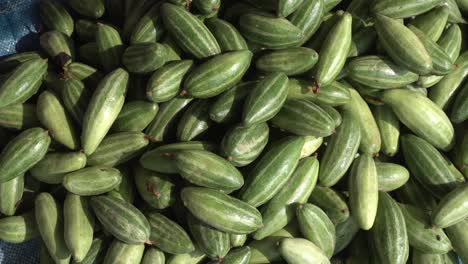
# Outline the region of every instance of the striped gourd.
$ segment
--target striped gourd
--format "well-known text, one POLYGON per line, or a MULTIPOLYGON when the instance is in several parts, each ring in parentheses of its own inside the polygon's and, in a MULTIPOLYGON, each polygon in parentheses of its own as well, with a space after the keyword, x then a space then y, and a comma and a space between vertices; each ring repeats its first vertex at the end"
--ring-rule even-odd
POLYGON ((271 49, 281 49, 296 46, 302 41, 303 35, 301 30, 285 18, 278 18, 265 13, 255 14, 257 13, 248 13, 240 16, 239 29, 242 34, 249 42, 260 45, 260 46, 271 49))
POLYGON ((432 219, 432 223, 437 226, 443 228, 453 225, 459 222, 464 220, 468 215, 468 184, 463 184, 443 197, 437 206, 434 210, 431 217, 432 219))
POLYGON ((439 151, 425 140, 419 137, 410 134, 402 136, 401 140, 402 146, 402 152, 409 170, 427 190, 428 190, 439 199, 465 181, 463 178, 459 177, 450 170, 446 160, 439 152, 439 151))
POLYGON ((313 263, 330 264, 329 260, 322 250, 309 240, 301 238, 285 238, 280 241, 279 246, 279 250, 283 258, 290 264, 313 263))
POLYGON ((102 166, 95 166, 91 167, 88 167, 72 172, 66 174, 63 178, 63 185, 67 191, 82 196, 99 195, 110 191, 117 187, 120 183, 122 179, 122 175, 118 169, 102 166))
POLYGON ((289 76, 301 74, 306 72, 312 68, 316 63, 318 59, 318 55, 317 52, 311 49, 303 47, 296 47, 276 51, 272 51, 261 56, 255 61, 256 68, 264 72, 282 72, 289 76))
POLYGON ((168 101, 176 96, 179 91, 182 81, 185 75, 192 66, 194 62, 191 60, 181 60, 179 61, 171 62, 165 65, 157 70, 153 73, 148 81, 146 89, 146 94, 148 99, 152 101, 157 103, 164 102, 168 101))
POLYGON ((209 119, 209 107, 212 103, 208 100, 196 100, 189 106, 182 116, 177 127, 177 133, 176 133, 178 140, 183 141, 189 141, 199 136, 205 132, 211 126, 213 122, 209 119))
POLYGON ((158 249, 153 247, 150 247, 145 249, 145 252, 141 261, 141 264, 164 264, 166 259, 164 252, 158 249))
POLYGON ((300 6, 297 9, 289 18, 292 24, 299 28, 302 32, 303 36, 300 44, 303 44, 309 40, 311 36, 315 33, 321 24, 324 14, 325 0, 304 0, 300 6))
POLYGON ((12 243, 22 243, 28 241, 32 239, 40 236, 40 234, 36 224, 36 221, 34 211, 30 211, 20 215, 5 217, 0 220, 0 239, 5 242, 12 243))
POLYGON ((206 188, 192 187, 185 187, 180 194, 184 205, 196 218, 209 225, 221 231, 232 233, 244 234, 253 232, 262 226, 262 220, 260 212, 254 207, 240 200, 218 191, 206 188))
POLYGON ((164 145, 156 148, 143 154, 140 159, 140 163, 144 168, 159 172, 164 173, 172 174, 177 173, 177 169, 173 157, 172 159, 173 154, 174 154, 181 150, 200 150, 215 151, 216 146, 212 144, 207 142, 197 141, 191 141, 187 142, 182 142, 164 145))
POLYGON ((93 153, 106 135, 121 110, 124 103, 129 75, 125 70, 118 68, 103 78, 94 92, 91 98, 83 119, 81 139, 82 146, 85 154, 89 155, 93 153))
POLYGON ((270 73, 265 76, 249 94, 245 100, 244 105, 242 119, 244 127, 268 121, 274 117, 281 109, 287 98, 288 86, 288 77, 283 73, 278 72, 276 73, 270 73))
POLYGON ((43 33, 40 37, 40 45, 43 50, 56 62, 61 66, 66 65, 73 61, 75 56, 74 48, 74 44, 70 37, 69 37, 63 33, 58 31, 53 30, 43 33))
POLYGON ((263 227, 256 231, 253 236, 255 240, 260 240, 271 235, 283 228, 294 218, 296 205, 299 203, 306 203, 313 190, 317 181, 318 175, 319 162, 316 158, 310 157, 301 160, 290 179, 272 200, 263 207, 261 211, 263 222, 263 227))
POLYGON ((147 74, 152 72, 163 66, 166 61, 166 56, 167 50, 164 45, 157 43, 140 43, 132 45, 125 49, 122 59, 122 63, 128 71, 132 73, 143 74, 147 74))
POLYGON ((220 148, 223 156, 235 166, 240 167, 248 165, 256 159, 267 145, 269 137, 269 126, 265 123, 261 123, 246 127, 239 125, 231 128, 223 137, 220 148))
POLYGON ((406 264, 409 254, 409 246, 407 230, 404 217, 402 212, 398 205, 389 194, 383 192, 379 192, 378 210, 374 225, 370 233, 370 239, 377 263, 388 264, 406 264))
POLYGON ((449 252, 452 247, 449 239, 440 227, 427 228, 432 225, 430 218, 426 211, 414 206, 406 204, 399 204, 399 205, 404 216, 408 234, 409 244, 414 248, 422 252, 434 254, 445 254, 449 252))
POLYGON ((110 130, 117 132, 139 132, 144 130, 155 117, 159 109, 157 104, 150 102, 140 100, 138 101, 132 101, 124 104, 117 118, 113 124, 110 130))
POLYGON ((199 249, 212 259, 223 259, 230 250, 230 236, 228 233, 220 231, 202 222, 190 214, 188 217, 188 225, 191 233, 199 249))
POLYGON ((100 63, 104 70, 108 72, 113 70, 117 68, 120 64, 121 59, 124 49, 124 47, 119 33, 116 29, 109 25, 98 23, 98 27, 96 35, 96 40, 98 52, 100 63))
POLYGON ((16 104, 5 107, 0 108, 0 126, 6 128, 18 130, 22 130, 33 127, 39 125, 39 121, 36 114, 36 105, 28 103, 23 104, 16 104))
POLYGON ((37 116, 40 122, 49 132, 54 139, 68 148, 74 150, 78 148, 80 143, 73 121, 66 111, 58 96, 54 93, 49 91, 44 91, 39 96, 37 102, 37 116))
POLYGON ((392 191, 399 188, 405 184, 410 178, 409 171, 403 166, 398 164, 383 162, 376 162, 375 165, 377 170, 378 184, 378 189, 385 192, 392 191))
POLYGON ((196 185, 207 187, 225 192, 231 192, 242 187, 244 183, 244 180, 241 173, 231 164, 223 158, 211 152, 202 150, 181 150, 174 154, 174 163, 179 174, 186 180, 196 185))
POLYGON ((39 162, 44 157, 48 150, 51 140, 51 139, 47 131, 38 127, 25 130, 10 141, 0 154, 0 183, 3 183, 15 178, 23 174, 39 162))
POLYGON ((108 196, 95 196, 90 199, 90 203, 97 218, 102 225, 106 227, 106 230, 118 239, 126 243, 135 244, 143 243, 148 241, 150 233, 150 226, 147 219, 145 217, 138 209, 131 204, 120 199, 108 196))
POLYGON ((299 161, 301 151, 305 141, 303 137, 287 137, 283 139, 275 142, 265 154, 255 165, 249 174, 248 179, 241 191, 239 196, 242 200, 251 205, 257 207, 267 202, 275 196, 279 192, 281 188, 290 178, 299 161))
POLYGON ((355 121, 354 116, 348 111, 342 111, 342 124, 337 128, 336 133, 331 136, 324 154, 321 160, 321 166, 319 174, 319 181, 324 186, 332 186, 342 178, 350 166, 358 149, 361 138, 359 123, 355 121))
POLYGON ((168 31, 182 49, 186 52, 200 59, 219 54, 221 50, 215 38, 209 30, 203 23, 203 22, 182 7, 166 3, 161 5, 161 9, 164 25, 168 31))
POLYGON ((103 75, 99 70, 91 66, 87 65, 83 63, 75 62, 73 62, 68 65, 64 67, 64 72, 63 74, 65 79, 71 79, 71 78, 82 81, 93 88, 97 85, 100 80, 102 79, 103 75))
POLYGON ((37 92, 42 83, 43 78, 47 71, 47 60, 39 58, 26 61, 22 63, 17 67, 4 79, 0 85, 0 107, 3 107, 24 102, 27 100, 37 92))
POLYGON ((168 133, 174 126, 183 109, 194 99, 191 98, 176 97, 161 105, 158 113, 155 118, 146 129, 145 132, 151 139, 152 141, 161 142, 167 140, 168 133))
POLYGON ((252 58, 252 53, 248 50, 242 50, 240 51, 234 51, 215 56, 207 61, 194 68, 187 76, 183 85, 184 89, 181 93, 181 95, 187 94, 187 95, 198 98, 206 98, 215 96, 225 91, 240 81, 248 69, 252 58))
POLYGON ((142 199, 146 202, 152 207, 158 209, 163 209, 173 205, 176 199, 178 193, 177 193, 175 181, 168 175, 148 170, 140 166, 135 166, 133 171, 136 188, 142 199))
POLYGON ((394 156, 397 152, 399 148, 400 128, 400 124, 398 119, 391 108, 387 106, 378 106, 376 105, 371 108, 374 117, 380 132, 381 138, 381 151, 386 155, 390 156, 394 156))
POLYGON ((327 137, 333 133, 335 126, 335 122, 331 116, 322 108, 318 105, 305 99, 287 99, 281 109, 271 120, 271 124, 281 129, 297 135, 306 136, 327 137))
POLYGON ((35 197, 35 217, 38 229, 41 235, 42 240, 47 248, 50 255, 56 263, 68 263, 71 257, 71 253, 66 244, 64 238, 64 220, 62 206, 50 193, 41 193, 35 197))
POLYGON ((131 45, 139 43, 151 42, 155 42, 159 40, 165 32, 165 30, 163 26, 162 19, 160 12, 160 4, 155 4, 143 15, 135 25, 131 34, 129 41, 131 45))
POLYGON ((144 243, 134 244, 129 244, 121 241, 115 238, 109 247, 103 261, 103 264, 112 264, 116 263, 121 262, 128 264, 138 264, 140 263, 144 253, 145 247, 144 243))
POLYGON ((21 175, 4 183, 0 183, 0 211, 3 215, 10 216, 14 215, 16 211, 17 207, 21 202, 23 196, 24 188, 24 175, 21 175))
POLYGON ((149 143, 149 140, 146 135, 140 132, 121 132, 119 133, 111 134, 105 137, 99 145, 95 152, 88 156, 87 163, 88 166, 92 166, 99 165, 113 167, 129 160, 139 155, 149 143))
POLYGON ((64 106, 68 112, 75 121, 76 122, 81 125, 82 124, 84 115, 92 94, 90 90, 86 88, 83 82, 73 79, 71 79, 66 81, 61 92, 62 101, 64 106))
POLYGON ((208 19, 204 22, 216 39, 220 47, 222 52, 241 50, 248 49, 247 44, 244 38, 236 28, 230 23, 226 21, 219 18, 215 17, 208 19))
POLYGON ((57 184, 61 183, 65 174, 70 172, 84 168, 86 164, 86 155, 81 152, 55 152, 46 154, 43 159, 30 169, 30 174, 36 179, 42 182, 49 184, 57 184))
POLYGON ((314 189, 309 198, 309 202, 321 208, 335 224, 341 223, 347 220, 350 216, 350 210, 344 196, 340 193, 330 188, 316 185, 314 189))
POLYGON ((69 36, 73 33, 74 28, 73 19, 66 9, 62 4, 63 3, 53 0, 48 0, 46 1, 41 1, 39 8, 40 14, 42 21, 48 29, 52 30, 56 30, 61 32, 69 36))
POLYGON ((191 252, 195 249, 194 245, 186 231, 179 225, 175 222, 161 214, 156 212, 151 213, 147 214, 147 218, 151 227, 150 242, 154 245, 159 248, 163 251, 172 254, 182 254, 191 252))

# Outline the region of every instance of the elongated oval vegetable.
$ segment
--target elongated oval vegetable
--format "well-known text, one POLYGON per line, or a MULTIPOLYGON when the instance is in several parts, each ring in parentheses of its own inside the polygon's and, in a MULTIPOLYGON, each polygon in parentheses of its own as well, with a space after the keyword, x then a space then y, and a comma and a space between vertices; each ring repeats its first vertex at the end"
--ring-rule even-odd
POLYGON ((64 203, 64 236, 65 242, 73 257, 74 261, 81 262, 87 254, 92 244, 93 240, 94 217, 92 214, 91 209, 85 197, 81 197, 77 195, 69 193, 66 197, 64 203))
POLYGON ((329 258, 333 255, 335 243, 335 226, 324 212, 318 207, 314 205, 307 203, 308 204, 299 205, 296 212, 298 222, 300 230, 304 237, 314 243, 317 247, 321 249, 325 255, 329 258))
POLYGON ((218 230, 200 221, 191 215, 188 215, 188 225, 190 229, 191 233, 195 240, 200 250, 212 259, 223 259, 227 254, 230 249, 230 241, 229 234, 218 230))
POLYGON ((262 220, 260 212, 254 207, 242 201, 218 191, 206 188, 192 187, 185 187, 181 193, 182 201, 189 211, 198 219, 222 231, 241 234, 250 233, 260 228, 262 224, 262 220))
POLYGON ((444 1, 440 0, 430 0, 426 1, 410 0, 399 0, 395 1, 389 0, 380 0, 376 1, 372 7, 372 11, 379 14, 384 15, 395 18, 404 18, 418 15, 426 12, 439 5, 444 1))
POLYGON ((378 204, 378 179, 377 170, 373 159, 369 154, 365 154, 358 157, 353 163, 349 178, 349 186, 350 208, 353 213, 352 215, 360 227, 365 230, 371 229, 374 223, 377 212, 378 204))
POLYGON ((50 184, 57 184, 62 183, 64 175, 67 173, 81 169, 85 167, 87 158, 85 154, 81 152, 58 152, 54 153, 49 153, 45 155, 43 159, 30 169, 30 172, 33 177, 38 180, 50 184))
POLYGON ((411 24, 419 29, 427 36, 433 41, 438 41, 443 32, 447 22, 448 18, 448 8, 445 6, 439 6, 441 7, 436 7, 431 10, 425 14, 420 15, 410 22, 411 24))
POLYGON ((339 82, 335 81, 330 84, 326 86, 322 86, 319 90, 313 84, 313 82, 300 79, 296 79, 290 78, 288 84, 288 98, 294 98, 307 99, 320 104, 324 104, 332 106, 337 106, 345 104, 350 101, 350 93, 348 87, 339 82))
POLYGON ((154 103, 143 101, 132 101, 124 104, 117 118, 113 124, 111 130, 118 132, 139 132, 145 129, 154 118, 159 110, 158 105, 154 103))
POLYGON ((289 19, 294 26, 298 27, 302 31, 303 35, 302 39, 300 44, 303 44, 310 39, 310 38, 317 30, 321 24, 324 12, 324 7, 325 5, 324 0, 304 0, 294 13, 292 13, 289 19))
POLYGON ((399 204, 400 207, 404 216, 408 234, 409 244, 414 248, 425 253, 440 254, 445 254, 449 252, 451 248, 451 242, 442 229, 439 227, 428 228, 431 224, 429 215, 423 210, 411 205, 399 204))
POLYGON ((205 132, 212 124, 212 122, 209 117, 209 109, 210 101, 206 100, 197 100, 190 105, 181 118, 178 125, 177 130, 177 138, 181 141, 189 141, 199 136, 205 132))
POLYGON ((151 139, 152 141, 161 142, 167 140, 168 132, 172 129, 181 113, 182 109, 183 109, 194 99, 190 98, 175 97, 169 101, 162 104, 159 111, 155 118, 146 129, 145 132, 151 139))
POLYGON ((58 31, 53 30, 45 33, 40 36, 40 44, 42 49, 55 61, 60 65, 66 65, 70 63, 74 60, 75 55, 74 48, 74 44, 72 40, 68 36, 63 33, 58 31))
POLYGON ((468 214, 468 210, 466 209, 468 197, 468 184, 463 184, 443 197, 435 209, 432 215, 432 223, 439 227, 444 228, 452 225, 464 220, 468 214))
POLYGON ((465 262, 468 260, 468 254, 465 250, 466 245, 468 241, 468 220, 466 219, 445 229, 447 235, 452 243, 453 248, 454 248, 462 261, 465 262))
POLYGON ((77 149, 79 145, 79 141, 77 133, 71 118, 67 113, 65 109, 57 95, 53 93, 48 91, 43 91, 40 95, 37 102, 37 115, 39 120, 43 126, 47 128, 54 139, 68 148, 73 150, 77 149))
POLYGON ((317 181, 318 175, 319 162, 316 158, 310 157, 301 160, 298 165, 291 178, 275 197, 267 204, 261 210, 263 222, 263 227, 256 231, 253 236, 257 241, 263 239, 282 229, 294 218, 296 205, 299 203, 306 203, 313 190, 317 181))
POLYGON ((276 115, 281 109, 287 98, 288 85, 288 77, 283 73, 270 73, 262 80, 258 84, 250 93, 245 100, 242 119, 243 121, 243 125, 248 126, 268 121, 276 115))
POLYGON ((183 142, 164 145, 147 152, 140 157, 140 163, 144 168, 163 173, 167 173, 172 174, 177 173, 177 169, 173 157, 172 159, 173 154, 174 154, 181 150, 202 150, 213 151, 216 149, 214 145, 206 142, 198 141, 190 141, 188 142, 183 142))
POLYGON ((325 86, 333 82, 344 66, 349 49, 351 45, 352 37, 352 15, 346 12, 338 12, 339 17, 335 25, 331 28, 324 41, 319 53, 320 55, 319 59, 315 68, 315 73, 314 77, 318 87, 325 86))
POLYGON ((316 63, 318 59, 318 54, 313 50, 308 48, 302 47, 298 47, 296 48, 291 48, 274 51, 268 53, 258 58, 255 62, 256 68, 262 71, 267 72, 282 72, 289 76, 291 75, 295 75, 304 73, 312 68, 316 63))
POLYGON ((193 60, 182 60, 169 63, 160 68, 153 73, 148 81, 146 89, 146 94, 148 99, 156 103, 168 101, 176 96, 178 92, 184 76, 193 64, 193 60))
POLYGON ((230 240, 232 249, 233 248, 238 247, 242 247, 245 243, 247 240, 247 235, 245 234, 230 234, 230 240))
POLYGON ((285 18, 277 18, 264 13, 262 14, 249 13, 241 16, 239 23, 239 29, 242 34, 248 41, 270 49, 281 49, 296 46, 302 41, 303 35, 301 30, 285 18))
POLYGON ((375 164, 377 172, 378 182, 378 190, 387 192, 395 190, 404 185, 408 180, 410 176, 408 170, 404 167, 398 164, 389 163, 383 162, 376 162, 375 164))
POLYGON ((16 104, 5 107, 0 108, 0 126, 6 128, 19 130, 23 130, 29 128, 34 127, 39 125, 39 121, 37 117, 36 110, 36 105, 27 103, 25 104, 16 104))
POLYGON ((119 68, 104 77, 101 81, 91 97, 88 107, 83 118, 83 124, 81 137, 81 141, 85 154, 90 155, 95 151, 111 127, 121 110, 124 103, 129 75, 125 70, 119 68))
POLYGON ((167 264, 197 264, 202 262, 205 258, 205 254, 200 251, 200 250, 196 248, 195 250, 189 253, 181 254, 177 254, 172 256, 167 260, 167 264))
POLYGON ((361 137, 359 149, 364 152, 373 154, 379 152, 381 148, 381 137, 379 129, 370 109, 368 105, 357 91, 353 89, 349 89, 351 95, 351 99, 349 103, 343 106, 343 109, 350 112, 350 113, 358 123, 360 128, 361 133, 361 137))
POLYGON ((160 10, 160 5, 154 4, 139 20, 135 25, 129 39, 130 44, 134 45, 133 44, 149 42, 155 42, 159 40, 165 32, 164 26, 163 25, 162 18, 160 10))
POLYGON ((335 226, 336 242, 334 248, 334 255, 338 254, 340 252, 344 249, 353 241, 356 236, 356 235, 360 229, 353 217, 348 217, 345 221, 340 223, 335 226))
POLYGON ((121 262, 129 264, 136 264, 140 263, 143 256, 145 247, 144 244, 128 244, 117 239, 115 239, 109 247, 103 261, 103 264, 109 264, 121 262))
MULTIPOLYGON (((423 44, 419 39, 412 31, 402 24, 395 20, 386 16, 378 14, 376 17, 376 22, 375 26, 380 42, 391 58, 398 64, 405 67, 409 70, 419 74, 426 75, 432 70, 432 60, 429 54, 423 44)), ((383 1, 387 3, 391 1, 383 1)))
POLYGON ((87 161, 87 165, 92 166, 99 165, 113 167, 129 160, 139 155, 149 143, 148 137, 144 134, 140 132, 121 132, 106 136, 100 144, 93 154, 89 155, 87 161))
POLYGON ((40 236, 39 230, 36 224, 36 221, 34 211, 31 211, 20 215, 5 217, 0 220, 0 240, 10 243, 22 243, 28 241, 32 239, 40 236))
POLYGON ((394 156, 397 152, 399 148, 400 126, 399 120, 390 107, 386 106, 372 106, 372 112, 380 132, 382 145, 381 146, 381 151, 385 154, 389 156, 394 156))
POLYGON ((383 192, 379 192, 378 210, 374 225, 371 231, 370 238, 376 259, 380 263, 405 264, 409 255, 409 248, 408 235, 404 217, 402 212, 398 205, 391 196, 383 192))
POLYGON ((458 94, 457 97, 454 102, 451 113, 450 118, 454 123, 460 123, 468 119, 468 110, 467 112, 468 104, 468 85, 465 85, 458 94))
POLYGON ((6 182, 22 175, 28 170, 38 163, 46 154, 50 144, 51 139, 47 131, 40 128, 32 128, 24 131, 14 138, 5 146, 0 154, 0 183, 6 182))
POLYGON ((89 167, 72 172, 65 175, 63 179, 63 186, 70 192, 82 196, 97 195, 105 193, 117 187, 120 183, 122 179, 120 171, 114 168, 107 167, 101 166, 95 166, 93 167, 89 167))
POLYGON ((133 244, 139 244, 148 241, 150 234, 150 226, 147 219, 145 217, 140 211, 131 204, 120 199, 109 196, 95 196, 90 199, 90 203, 97 218, 102 225, 106 227, 106 230, 118 239, 126 243, 133 244))
POLYGON ((11 72, 0 84, 0 107, 3 107, 19 103, 23 103, 36 93, 41 85, 43 77, 47 71, 47 60, 39 58, 26 61, 22 63, 11 72))
POLYGON ((168 175, 150 171, 145 169, 140 166, 135 166, 134 170, 135 182, 137 190, 143 200, 147 202, 151 206, 158 209, 162 209, 166 208, 170 206, 175 202, 176 196, 176 186, 174 180, 168 175))
POLYGON ((193 15, 182 7, 166 3, 161 5, 161 12, 165 27, 180 47, 186 52, 200 59, 219 54, 221 50, 215 38, 205 25, 193 15))
POLYGON ((95 0, 69 0, 69 4, 75 11, 84 16, 95 18, 99 18, 100 17, 104 14, 105 8, 104 3, 103 1, 95 0))
POLYGON ((313 263, 329 264, 330 262, 324 253, 313 243, 305 239, 299 238, 286 238, 282 239, 279 245, 279 249, 283 258, 290 264, 313 263))
POLYGON ((345 199, 343 195, 334 190, 330 188, 317 185, 314 189, 309 199, 309 202, 320 207, 322 209, 323 209, 330 219, 336 224, 344 222, 350 217, 350 210, 345 199))
POLYGON ((447 116, 442 110, 426 97, 417 93, 404 89, 395 89, 384 92, 382 100, 392 108, 398 119, 415 133, 415 134, 420 136, 438 148, 444 150, 450 149, 453 144, 454 136, 454 129, 447 116), (418 105, 420 107, 414 107, 414 105, 418 105))
POLYGON ((210 118, 214 121, 218 123, 230 123, 241 119, 241 114, 244 101, 243 101, 246 96, 255 88, 258 83, 257 81, 251 81, 247 82, 241 82, 235 85, 231 88, 220 95, 217 98, 213 103, 210 109, 210 118))
POLYGON ((0 212, 5 215, 10 216, 14 215, 16 211, 17 207, 20 203, 23 196, 24 188, 24 174, 9 181, 0 184, 0 212))
POLYGON ((355 120, 354 116, 348 111, 344 111, 342 114, 343 120, 341 125, 337 129, 335 133, 331 136, 324 154, 321 160, 321 165, 319 173, 319 182, 324 186, 332 186, 342 178, 350 166, 357 152, 361 138, 361 134, 359 124, 355 120))
POLYGON ((215 56, 197 67, 189 73, 184 82, 184 90, 181 94, 186 94, 198 98, 206 98, 215 96, 221 93, 231 87, 242 79, 243 76, 249 68, 252 56, 251 52, 247 50, 243 50, 239 51, 234 51, 215 56))
POLYGON ((48 0, 46 1, 42 1, 40 5, 40 11, 41 19, 48 29, 52 30, 56 30, 61 32, 69 36, 73 33, 74 27, 73 20, 71 16, 66 9, 60 2, 53 0, 48 0))
POLYGON ((335 126, 335 122, 329 114, 320 106, 314 103, 304 99, 287 99, 281 109, 274 117, 271 121, 272 125, 297 135, 307 136, 326 137, 333 133, 335 126))
POLYGON ((229 162, 238 167, 246 166, 255 160, 261 153, 267 144, 269 136, 269 126, 265 123, 261 123, 245 127, 240 125, 233 127, 225 134, 221 143, 221 149, 222 155, 226 157, 229 162))
POLYGON ((157 43, 140 43, 129 46, 123 53, 122 63, 126 68, 129 72, 134 73, 143 74, 147 74, 152 72, 163 66, 166 61, 166 49, 164 45, 157 43))
POLYGON ((247 44, 244 38, 240 33, 233 25, 226 21, 219 18, 214 17, 205 21, 205 23, 216 39, 220 47, 222 52, 241 50, 248 49, 247 44))
POLYGON ((451 171, 445 159, 428 141, 410 134, 402 136, 402 148, 404 157, 409 170, 423 185, 428 190, 434 195, 439 198, 441 198, 466 180, 458 176, 451 171))
POLYGON ((64 219, 61 205, 48 193, 40 193, 35 199, 35 216, 38 229, 52 259, 57 263, 61 261, 65 262, 69 262, 71 255, 64 239, 64 219))
POLYGON ((158 249, 153 247, 146 249, 142 260, 141 263, 142 264, 164 264, 166 259, 164 253, 158 249))
POLYGON ((151 228, 150 238, 150 242, 162 250, 168 253, 173 254, 182 254, 191 252, 195 249, 193 244, 189 236, 183 228, 176 223, 171 220, 163 215, 159 213, 154 212, 147 215, 148 220, 151 228))
POLYGON ((278 249, 278 244, 282 238, 290 238, 301 235, 298 229, 296 226, 288 225, 288 226, 273 234, 261 240, 254 240, 248 244, 251 250, 251 256, 250 263, 273 263, 283 260, 278 249))
POLYGON ((389 60, 383 57, 380 57, 371 55, 369 56, 363 56, 353 60, 348 64, 346 69, 348 74, 348 77, 355 81, 374 88, 384 89, 401 87, 411 83, 417 81, 419 76, 415 73, 411 72, 404 68, 394 64, 389 60))
POLYGON ((228 161, 217 155, 208 151, 200 150, 181 150, 174 154, 174 158, 176 169, 183 178, 196 185, 229 192, 236 190, 242 187, 244 183, 241 173, 231 164, 228 161))
POLYGON ((65 82, 62 89, 61 94, 62 101, 65 108, 74 120, 80 125, 82 124, 83 118, 91 96, 91 91, 85 87, 84 83, 78 80, 70 79, 65 82))
POLYGON ((241 191, 240 196, 241 199, 251 205, 257 207, 267 202, 275 195, 279 192, 281 187, 286 183, 293 173, 295 168, 298 164, 301 151, 304 144, 304 138, 300 137, 288 137, 274 143, 274 144, 268 151, 258 162, 250 172, 247 181, 241 191))
POLYGON ((105 71, 111 71, 117 68, 120 63, 124 48, 119 32, 111 26, 106 24, 98 23, 96 35, 96 41, 100 63, 105 71))

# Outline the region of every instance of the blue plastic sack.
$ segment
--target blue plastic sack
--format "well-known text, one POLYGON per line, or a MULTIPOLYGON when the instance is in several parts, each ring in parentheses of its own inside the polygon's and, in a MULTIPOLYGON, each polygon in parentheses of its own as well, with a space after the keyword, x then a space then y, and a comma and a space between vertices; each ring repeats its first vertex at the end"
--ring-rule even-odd
POLYGON ((38 32, 42 29, 40 22, 38 8, 39 0, 0 0, 0 57, 6 55, 12 54, 23 51, 32 50, 38 45, 38 32))
MULTIPOLYGON (((38 33, 41 29, 40 21, 37 6, 40 0, 0 0, 0 57, 22 51, 33 50, 38 47, 38 33)), ((0 242, 0 263, 9 264, 28 264, 39 263, 40 244, 40 240, 36 239, 22 244, 13 244, 0 242)))

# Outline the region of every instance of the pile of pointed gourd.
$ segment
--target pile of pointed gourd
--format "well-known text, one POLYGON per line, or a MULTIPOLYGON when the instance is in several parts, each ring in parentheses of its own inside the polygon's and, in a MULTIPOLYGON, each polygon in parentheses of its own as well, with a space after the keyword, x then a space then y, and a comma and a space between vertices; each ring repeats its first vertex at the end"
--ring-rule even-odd
POLYGON ((19 243, 40 237, 42 241, 41 263, 212 264, 284 263, 293 264, 360 263, 399 264, 458 263, 458 257, 468 264, 468 108, 468 63, 464 14, 468 14, 468 0, 192 0, 70 0, 65 3, 54 0, 42 0, 39 10, 46 30, 40 37, 40 50, 14 54, 0 61, 0 241, 19 243))

